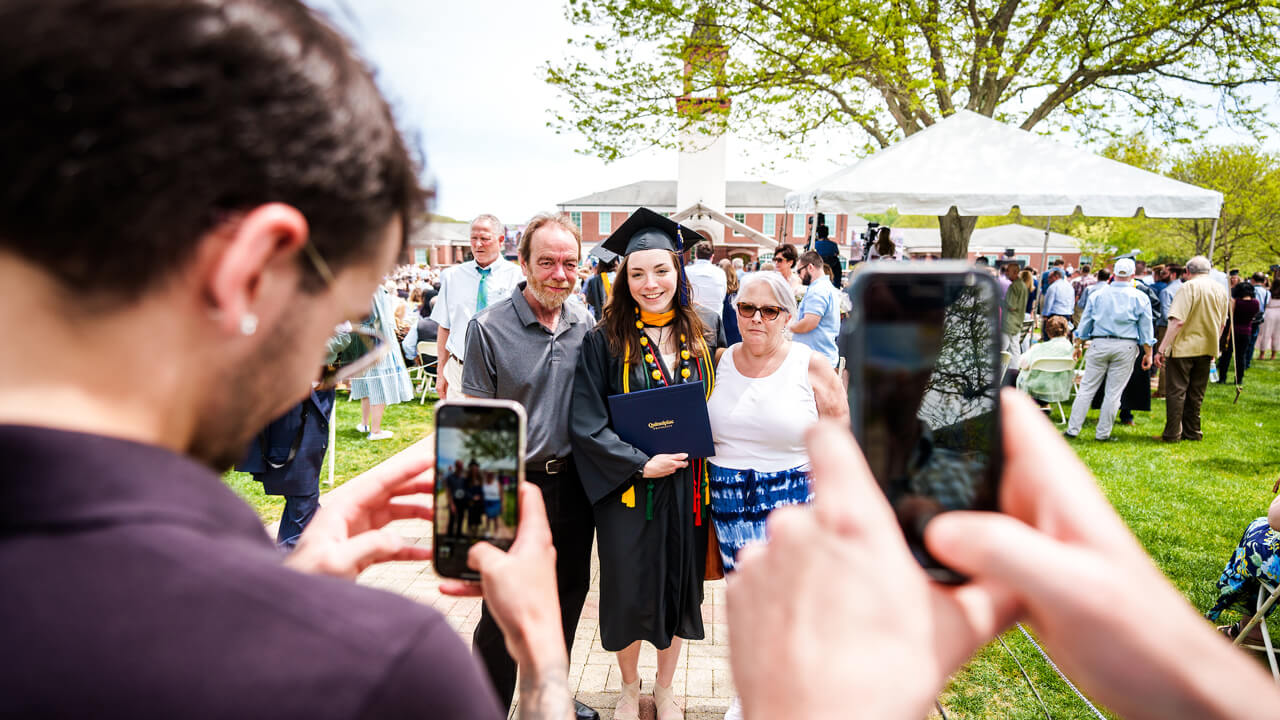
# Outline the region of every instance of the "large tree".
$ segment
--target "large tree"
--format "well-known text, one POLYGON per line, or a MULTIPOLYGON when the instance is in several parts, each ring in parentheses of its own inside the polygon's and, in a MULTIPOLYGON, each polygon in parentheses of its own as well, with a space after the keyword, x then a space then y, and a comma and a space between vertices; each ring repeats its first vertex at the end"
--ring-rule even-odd
MULTIPOLYGON (((1265 268, 1280 256, 1280 156, 1263 151, 1253 144, 1215 145, 1190 145, 1170 150, 1156 144, 1140 133, 1110 143, 1101 153, 1107 157, 1223 193, 1224 201, 1213 246, 1212 262, 1221 268, 1238 267, 1256 270, 1265 268)), ((1163 259, 1182 262, 1193 255, 1209 255, 1214 219, 1178 220, 1137 218, 1129 219, 1071 218, 1066 219, 1065 231, 1086 241, 1091 255, 1104 256, 1140 248, 1148 261, 1163 259)))
MULTIPOLYGON (((651 146, 675 147, 688 123, 712 121, 745 136, 804 154, 816 129, 843 128, 854 132, 854 148, 865 151, 886 147, 963 108, 1029 129, 1071 128, 1087 137, 1131 131, 1137 122, 1165 136, 1194 136, 1198 118, 1216 108, 1226 119, 1256 133, 1269 125, 1251 90, 1280 78, 1280 50, 1274 34, 1280 22, 1277 0, 1000 0, 716 0, 569 0, 568 16, 582 31, 568 60, 547 66, 547 78, 568 100, 552 125, 582 133, 588 151, 610 161, 651 146), (697 69, 698 38, 712 38, 729 49, 722 69, 686 75, 687 60, 697 69), (732 105, 678 102, 691 96, 729 97, 732 105)), ((944 256, 963 256, 974 222, 953 215, 940 218, 944 256)))

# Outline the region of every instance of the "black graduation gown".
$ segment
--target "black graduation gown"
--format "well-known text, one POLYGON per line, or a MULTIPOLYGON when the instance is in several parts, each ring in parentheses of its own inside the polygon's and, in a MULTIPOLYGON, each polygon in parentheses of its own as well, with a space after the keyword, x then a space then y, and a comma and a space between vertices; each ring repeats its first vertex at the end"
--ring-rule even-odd
MULTIPOLYGON (((642 478, 643 468, 649 457, 621 439, 611 427, 607 396, 623 393, 623 362, 610 354, 602 327, 586 334, 576 370, 571 409, 570 432, 573 455, 581 482, 593 507, 600 560, 600 629, 603 648, 616 653, 638 640, 645 640, 661 650, 669 647, 673 636, 701 640, 705 635, 701 613, 709 515, 702 492, 695 494, 694 464, 666 478, 653 478, 653 518, 645 519, 649 479, 642 478), (634 508, 623 503, 623 494, 634 486, 634 508), (695 524, 695 509, 701 510, 702 525, 695 524)), ((645 366, 630 367, 630 385, 633 390, 646 388, 645 366)))
POLYGON ((598 273, 589 278, 584 286, 584 292, 586 296, 586 301, 589 308, 597 321, 602 317, 603 309, 607 300, 601 275, 598 273))

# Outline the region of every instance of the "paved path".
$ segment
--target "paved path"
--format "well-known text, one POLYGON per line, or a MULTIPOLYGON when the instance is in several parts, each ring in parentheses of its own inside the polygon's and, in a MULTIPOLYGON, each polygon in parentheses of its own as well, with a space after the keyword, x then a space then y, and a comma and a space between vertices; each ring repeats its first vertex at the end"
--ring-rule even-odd
MULTIPOLYGON (((724 611, 725 581, 706 583, 706 596, 702 609, 707 639, 684 644, 672 685, 677 696, 686 697, 686 720, 720 720, 735 693, 728 662, 727 626, 724 611)), ((570 663, 569 682, 579 700, 599 710, 603 720, 610 720, 620 690, 621 680, 613 655, 601 647, 598 621, 599 581, 598 561, 593 555, 592 583, 578 628, 570 663)), ((428 562, 397 562, 371 567, 360 576, 359 583, 398 593, 433 607, 442 612, 469 647, 472 633, 480 617, 480 600, 442 596, 438 590, 440 580, 428 562)), ((656 652, 647 643, 643 648, 639 663, 642 682, 642 718, 653 719, 654 711, 649 693, 656 670, 656 652)), ((424 521, 401 521, 390 526, 418 545, 430 545, 431 525, 424 521)))

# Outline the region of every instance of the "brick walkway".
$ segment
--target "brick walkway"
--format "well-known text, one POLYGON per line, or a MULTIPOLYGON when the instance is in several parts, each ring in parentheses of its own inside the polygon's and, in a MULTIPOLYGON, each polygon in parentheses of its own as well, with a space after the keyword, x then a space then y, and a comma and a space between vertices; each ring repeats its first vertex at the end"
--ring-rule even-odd
MULTIPOLYGON (((702 609, 707 639, 684 644, 673 682, 674 693, 686 699, 686 719, 691 720, 720 720, 735 693, 728 662, 727 627, 724 612, 725 582, 721 581, 706 583, 706 597, 702 609)), ((577 631, 574 649, 570 659, 569 682, 579 700, 599 710, 603 720, 610 720, 620 689, 621 680, 613 655, 601 647, 598 621, 599 583, 598 560, 593 557, 592 584, 577 631)), ((442 596, 438 590, 440 580, 428 562, 383 563, 367 570, 358 578, 361 584, 398 593, 435 608, 443 613, 468 646, 480 615, 480 600, 442 596)), ((643 648, 639 662, 642 684, 642 719, 655 717, 650 692, 656 670, 656 652, 647 643, 643 648)), ((430 545, 431 525, 424 521, 401 521, 390 526, 417 545, 430 545)))

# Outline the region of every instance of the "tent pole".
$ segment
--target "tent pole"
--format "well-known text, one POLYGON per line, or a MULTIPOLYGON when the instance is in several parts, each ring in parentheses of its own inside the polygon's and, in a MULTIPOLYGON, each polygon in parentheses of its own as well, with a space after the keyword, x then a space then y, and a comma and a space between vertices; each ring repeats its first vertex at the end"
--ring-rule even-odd
MULTIPOLYGON (((1040 270, 1041 276, 1048 270, 1047 255, 1047 247, 1050 235, 1051 217, 1046 220, 1043 243, 1042 245, 1041 264, 1044 267, 1040 270)), ((1037 296, 1037 315, 1042 315, 1045 288, 1040 287, 1037 296)))
POLYGON ((1208 257, 1211 265, 1212 266, 1216 237, 1216 233, 1218 226, 1219 218, 1215 217, 1213 223, 1211 234, 1211 239, 1208 257))

